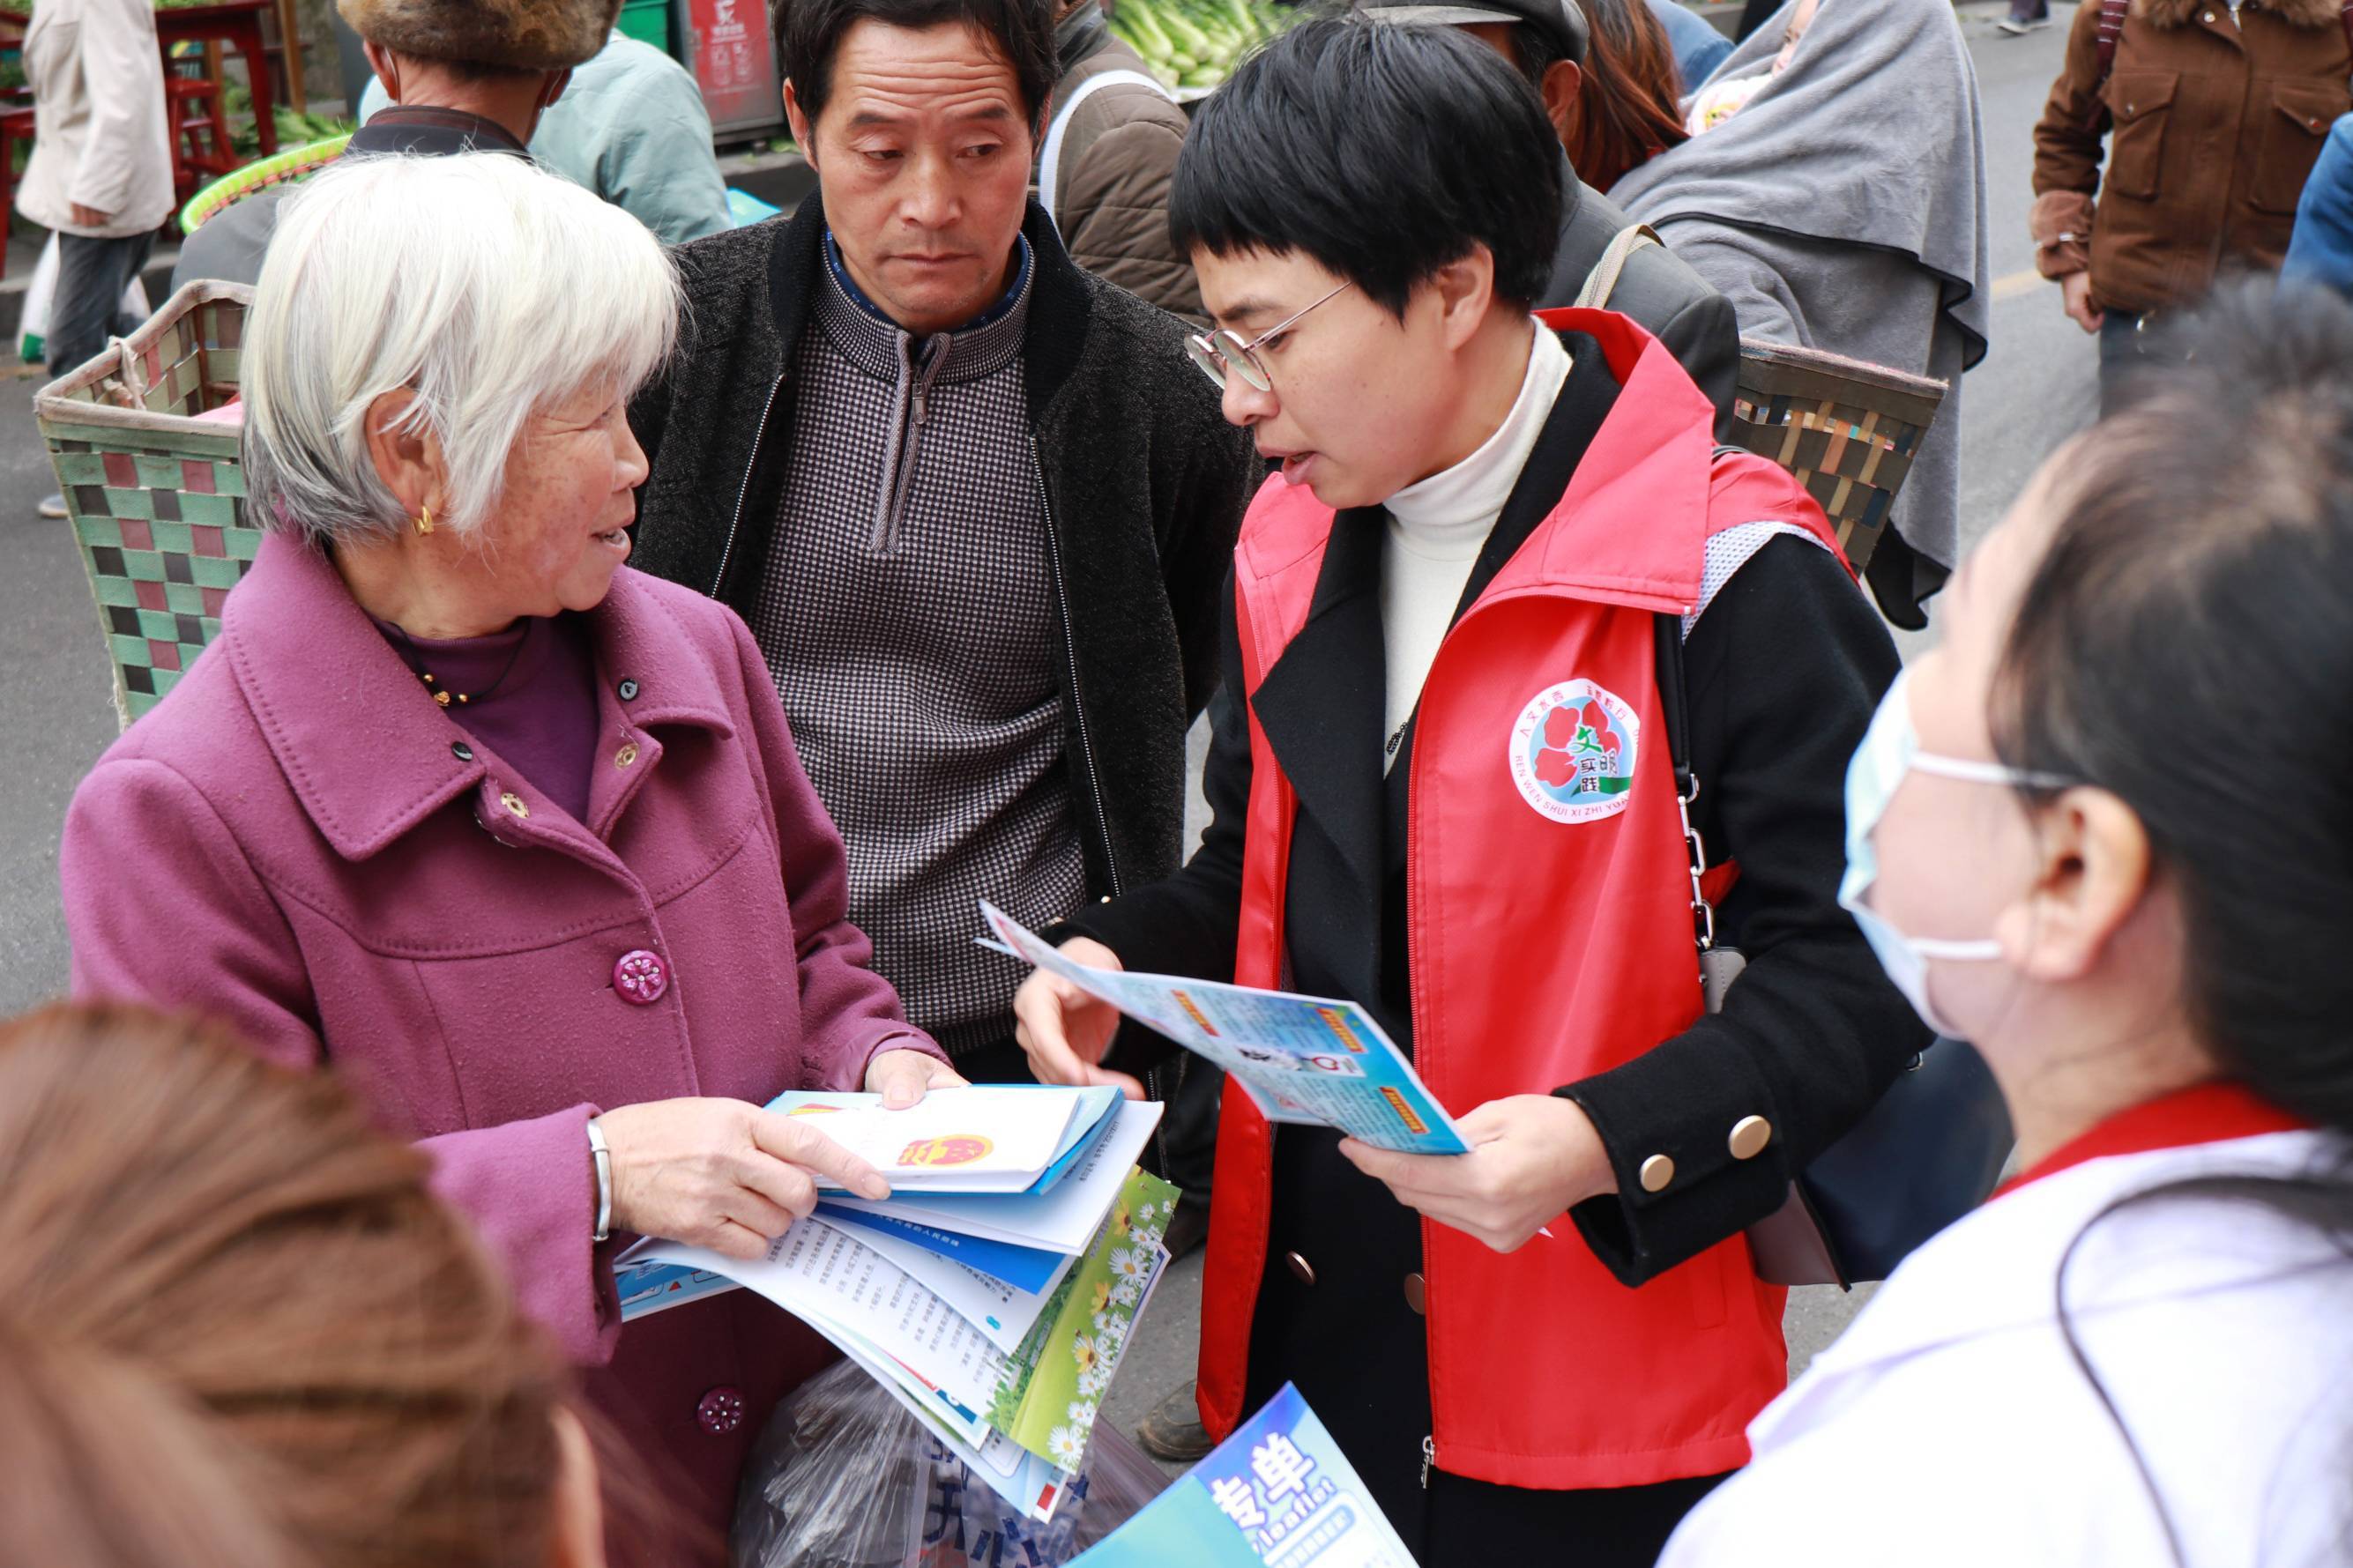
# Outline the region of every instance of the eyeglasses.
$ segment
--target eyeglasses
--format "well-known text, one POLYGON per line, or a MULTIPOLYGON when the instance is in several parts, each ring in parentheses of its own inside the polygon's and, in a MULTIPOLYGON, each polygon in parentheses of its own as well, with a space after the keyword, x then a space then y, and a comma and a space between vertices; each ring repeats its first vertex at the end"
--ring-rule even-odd
POLYGON ((1247 384, 1261 393, 1272 391, 1271 374, 1254 351, 1298 322, 1310 312, 1354 286, 1345 282, 1246 343, 1232 331, 1219 329, 1210 332, 1191 334, 1185 341, 1189 358, 1221 392, 1226 387, 1228 373, 1239 374, 1247 384))

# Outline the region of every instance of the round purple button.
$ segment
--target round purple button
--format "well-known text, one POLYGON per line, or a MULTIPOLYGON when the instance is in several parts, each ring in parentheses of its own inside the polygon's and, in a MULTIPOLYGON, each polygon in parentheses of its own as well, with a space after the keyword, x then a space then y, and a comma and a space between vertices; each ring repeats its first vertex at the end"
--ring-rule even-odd
POLYGON ((716 1437, 732 1434, 743 1426, 745 1416, 745 1403, 741 1391, 734 1387, 723 1385, 711 1390, 702 1396, 696 1408, 696 1418, 705 1432, 716 1437))
POLYGON ((616 963, 613 972, 613 987, 623 1000, 638 1005, 649 1005, 659 1001, 666 992, 668 984, 667 969, 661 958, 651 951, 639 949, 624 953, 616 963))

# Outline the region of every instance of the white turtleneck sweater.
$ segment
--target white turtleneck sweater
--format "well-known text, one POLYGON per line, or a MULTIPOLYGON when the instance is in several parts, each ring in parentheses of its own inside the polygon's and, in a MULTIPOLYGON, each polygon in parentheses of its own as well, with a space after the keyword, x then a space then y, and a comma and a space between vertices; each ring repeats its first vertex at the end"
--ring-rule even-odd
POLYGON ((1475 562, 1539 437, 1572 365, 1570 356, 1552 331, 1537 327, 1520 392, 1501 426, 1478 449, 1457 464, 1396 493, 1387 501, 1388 535, 1381 563, 1380 605, 1385 641, 1387 686, 1384 771, 1395 761, 1397 739, 1412 711, 1475 562))

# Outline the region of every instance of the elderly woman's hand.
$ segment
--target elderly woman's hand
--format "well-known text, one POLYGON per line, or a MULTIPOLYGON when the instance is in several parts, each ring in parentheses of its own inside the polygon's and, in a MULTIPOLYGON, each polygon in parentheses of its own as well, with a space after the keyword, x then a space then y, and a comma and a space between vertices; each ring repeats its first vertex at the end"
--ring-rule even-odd
POLYGON ((887 1198, 890 1187, 874 1167, 829 1139, 807 1119, 788 1117, 744 1101, 721 1099, 675 1099, 622 1107, 596 1118, 610 1153, 613 1228, 701 1246, 747 1261, 764 1257, 771 1241, 813 1210, 818 1196, 814 1173, 831 1177, 864 1198, 887 1198))
POLYGON ((870 1061, 864 1081, 865 1091, 881 1095, 888 1109, 905 1109, 920 1101, 929 1089, 965 1086, 969 1082, 943 1059, 919 1049, 901 1048, 878 1052, 870 1061))

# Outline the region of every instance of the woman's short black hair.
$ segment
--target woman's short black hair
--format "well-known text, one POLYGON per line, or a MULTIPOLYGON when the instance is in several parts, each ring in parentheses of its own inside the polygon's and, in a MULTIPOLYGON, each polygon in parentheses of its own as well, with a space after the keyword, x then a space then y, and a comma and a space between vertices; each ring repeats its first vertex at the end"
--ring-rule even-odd
POLYGON ((1522 307, 1541 298, 1550 279, 1564 201, 1560 147, 1539 99, 1504 57, 1453 27, 1390 24, 1350 15, 1307 21, 1250 57, 1200 108, 1179 156, 1170 199, 1170 229, 1177 249, 1226 256, 1250 249, 1307 255, 1400 318, 1411 290, 1482 244, 1493 255, 1496 295, 1522 307))
POLYGON ((1059 76, 1051 16, 1052 0, 769 0, 770 26, 779 68, 812 126, 829 98, 832 69, 841 41, 857 23, 867 19, 913 31, 948 23, 965 24, 993 42, 1012 70, 1027 120, 1035 124, 1059 76))

